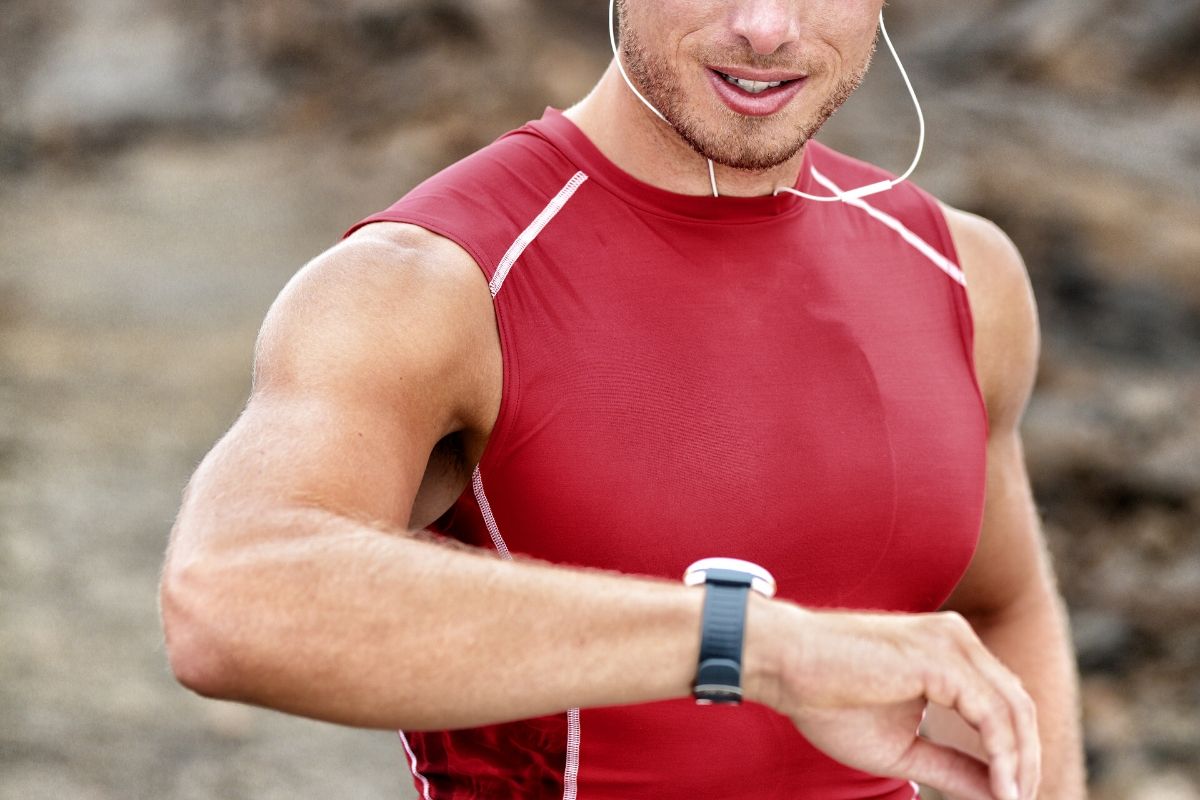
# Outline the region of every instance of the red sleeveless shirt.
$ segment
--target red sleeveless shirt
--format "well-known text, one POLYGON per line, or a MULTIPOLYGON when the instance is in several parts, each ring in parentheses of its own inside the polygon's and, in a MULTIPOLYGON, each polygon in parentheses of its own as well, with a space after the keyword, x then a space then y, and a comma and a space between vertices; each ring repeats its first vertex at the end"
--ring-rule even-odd
MULTIPOLYGON (((683 196, 642 183, 613 165, 560 111, 546 114, 424 182, 390 208, 358 224, 386 220, 415 224, 453 240, 471 254, 490 283, 503 353, 503 393, 498 420, 468 489, 430 529, 482 547, 563 563, 678 579, 690 561, 717 554, 764 564, 778 580, 779 595, 806 606, 922 612, 937 610, 956 585, 973 555, 981 523, 987 420, 973 370, 971 312, 947 227, 937 202, 909 182, 864 200, 817 203, 788 194, 748 198, 683 196)), ((763 706, 703 707, 684 700, 583 710, 473 729, 401 733, 419 797, 705 800, 910 800, 916 786, 844 767, 811 746, 786 718, 763 706)), ((796 188, 821 196, 889 178, 877 169, 810 142, 796 188)))

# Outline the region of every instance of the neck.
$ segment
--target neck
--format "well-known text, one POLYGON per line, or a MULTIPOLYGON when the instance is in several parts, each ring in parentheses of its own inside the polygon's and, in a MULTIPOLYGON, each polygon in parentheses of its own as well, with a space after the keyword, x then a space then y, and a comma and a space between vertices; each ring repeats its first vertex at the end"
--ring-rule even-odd
MULTIPOLYGON (((615 64, 611 63, 600 81, 586 97, 563 113, 580 128, 605 156, 623 170, 641 181, 672 192, 693 195, 712 195, 707 160, 698 154, 666 123, 660 119, 636 97, 624 82, 615 64)), ((778 186, 794 186, 803 160, 803 149, 785 163, 766 171, 747 171, 714 164, 717 186, 721 195, 736 196, 771 195, 778 186)))

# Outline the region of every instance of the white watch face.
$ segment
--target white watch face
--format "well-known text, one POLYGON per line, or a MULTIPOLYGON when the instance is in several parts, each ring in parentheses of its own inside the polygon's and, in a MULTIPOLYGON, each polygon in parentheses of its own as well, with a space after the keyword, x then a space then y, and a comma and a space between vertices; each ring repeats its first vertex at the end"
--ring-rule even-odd
POLYGON ((751 588, 766 597, 773 597, 776 591, 776 584, 774 578, 766 569, 759 565, 742 559, 719 557, 711 557, 696 561, 687 568, 684 575, 684 584, 689 585, 699 585, 705 582, 707 569, 725 569, 745 573, 751 575, 751 588))

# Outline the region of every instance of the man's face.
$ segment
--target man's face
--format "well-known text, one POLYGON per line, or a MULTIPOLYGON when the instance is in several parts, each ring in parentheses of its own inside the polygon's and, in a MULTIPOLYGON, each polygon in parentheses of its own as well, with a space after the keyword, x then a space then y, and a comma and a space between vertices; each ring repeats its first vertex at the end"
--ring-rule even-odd
POLYGON ((621 56, 634 83, 697 153, 718 163, 739 169, 764 170, 789 160, 861 83, 873 52, 882 0, 619 0, 621 56), (783 82, 760 91, 764 84, 783 82))

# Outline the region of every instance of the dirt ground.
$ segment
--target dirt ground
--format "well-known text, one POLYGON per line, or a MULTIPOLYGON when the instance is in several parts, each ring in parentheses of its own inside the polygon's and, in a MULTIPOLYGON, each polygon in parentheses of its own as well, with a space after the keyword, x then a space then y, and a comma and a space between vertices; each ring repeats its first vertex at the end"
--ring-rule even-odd
MULTIPOLYGON (((180 489, 200 457, 233 420, 247 391, 249 359, 257 322, 290 272, 337 237, 356 212, 372 205, 359 191, 372 181, 336 151, 318 157, 259 141, 248 143, 159 143, 113 159, 85 175, 43 174, 0 191, 0 239, 4 244, 4 269, 0 276, 0 504, 5 509, 0 522, 0 718, 0 796, 6 800, 59 800, 65 798, 189 798, 404 797, 410 791, 402 748, 395 734, 354 731, 190 696, 175 683, 165 661, 155 602, 157 574, 180 489), (354 184, 354 202, 338 191, 354 184)), ((377 204, 388 191, 376 187, 377 204)))

